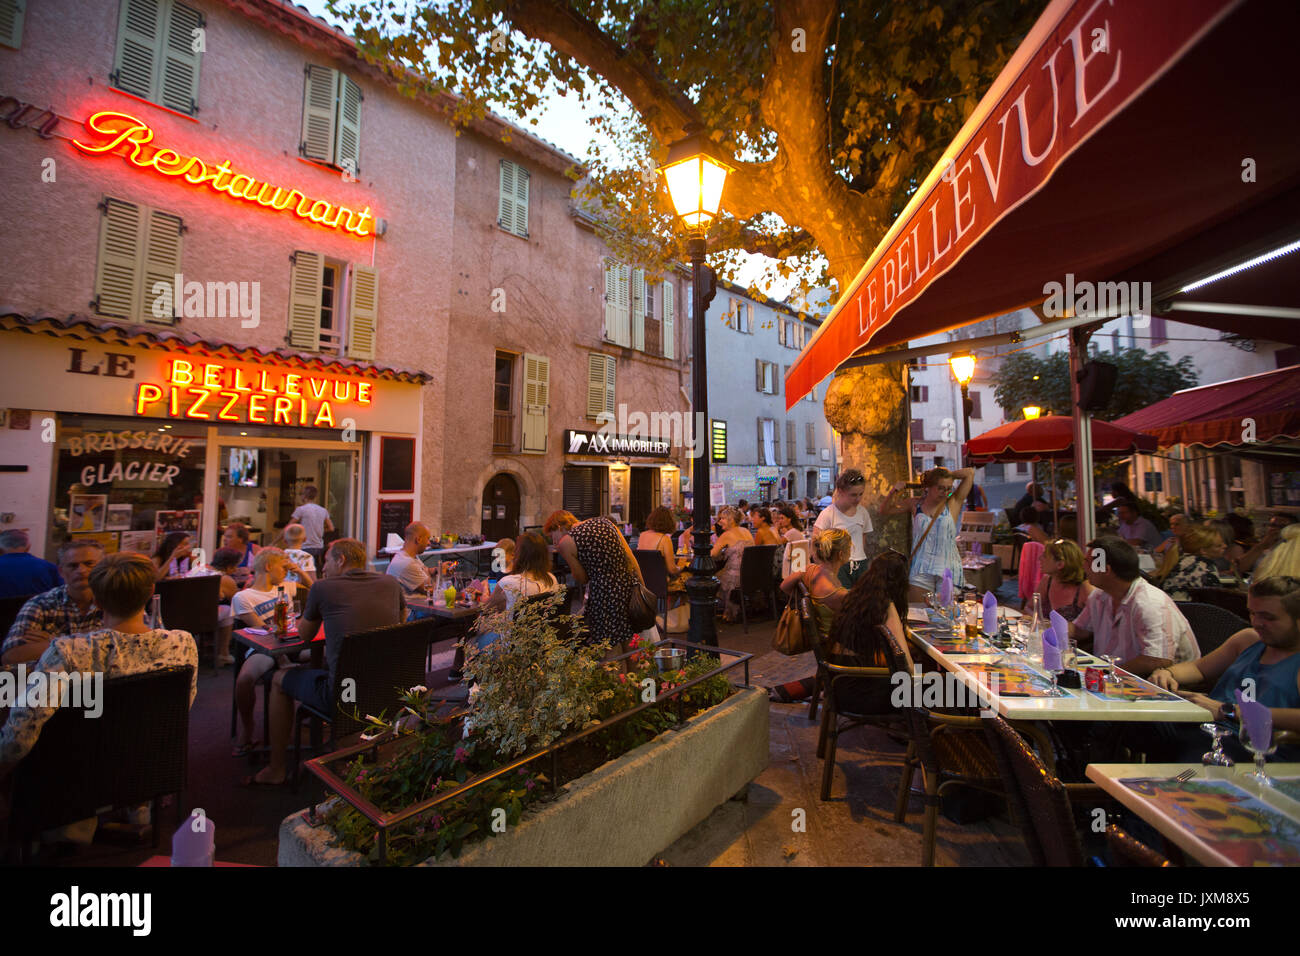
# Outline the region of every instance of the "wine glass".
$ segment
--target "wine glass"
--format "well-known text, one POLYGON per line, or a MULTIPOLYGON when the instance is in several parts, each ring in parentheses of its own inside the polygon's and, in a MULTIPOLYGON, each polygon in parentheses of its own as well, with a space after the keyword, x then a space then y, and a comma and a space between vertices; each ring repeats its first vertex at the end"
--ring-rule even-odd
POLYGON ((1277 748, 1273 740, 1273 735, 1271 726, 1266 738, 1259 741, 1252 739, 1248 729, 1246 721, 1242 721, 1237 732, 1239 742, 1254 755, 1255 771, 1250 775, 1262 786, 1273 787, 1273 780, 1265 773, 1266 757, 1275 753, 1277 748))
POLYGON ((1212 736, 1212 747, 1210 751, 1202 755, 1201 761, 1204 766, 1213 766, 1230 767, 1234 766, 1234 761, 1222 748, 1222 738, 1231 734, 1231 730, 1214 722, 1207 722, 1199 725, 1201 730, 1212 736))
POLYGON ((1117 671, 1117 667, 1120 657, 1116 655, 1100 655, 1101 659, 1107 662, 1108 670, 1105 679, 1107 683, 1116 684, 1122 683, 1117 671))

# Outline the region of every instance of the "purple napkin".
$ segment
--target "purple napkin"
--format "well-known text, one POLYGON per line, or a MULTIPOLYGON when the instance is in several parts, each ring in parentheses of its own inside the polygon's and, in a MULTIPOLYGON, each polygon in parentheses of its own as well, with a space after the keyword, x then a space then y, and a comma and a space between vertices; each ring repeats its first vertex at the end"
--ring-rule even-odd
POLYGON ((1236 690, 1235 694, 1238 705, 1241 724, 1245 727, 1250 741, 1261 751, 1267 750, 1271 744, 1272 734, 1272 717, 1268 707, 1256 701, 1244 701, 1241 690, 1236 690))
POLYGON ((992 635, 997 633, 997 599, 991 591, 986 591, 983 600, 983 627, 984 633, 992 635))
POLYGON ((1051 627, 1043 631, 1043 668, 1050 673, 1062 671, 1061 649, 1057 635, 1051 627))
POLYGON ((1058 637, 1058 645, 1063 652, 1067 646, 1069 634, 1069 627, 1068 623, 1056 610, 1050 611, 1049 622, 1051 627, 1058 637))
POLYGON ((951 569, 945 568, 943 572, 940 588, 940 605, 946 608, 951 604, 953 595, 953 577, 951 569))

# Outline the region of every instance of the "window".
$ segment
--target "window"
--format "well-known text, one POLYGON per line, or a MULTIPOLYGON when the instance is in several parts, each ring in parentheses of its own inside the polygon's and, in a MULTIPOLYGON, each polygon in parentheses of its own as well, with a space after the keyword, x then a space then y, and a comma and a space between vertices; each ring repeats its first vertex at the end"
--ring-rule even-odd
POLYGON ((919 419, 912 419, 910 423, 910 438, 914 441, 924 441, 924 421, 919 419))
POLYGON ((503 230, 524 238, 528 238, 529 184, 530 174, 526 169, 515 163, 505 160, 500 160, 500 185, 498 219, 498 224, 503 230))
MULTIPOLYGON (((521 451, 525 453, 544 454, 547 450, 549 391, 549 358, 534 354, 524 354, 524 367, 522 431, 523 439, 521 451)), ((612 396, 612 378, 610 389, 612 396)))
POLYGON ((805 328, 801 322, 794 318, 778 315, 779 337, 780 344, 788 348, 801 351, 806 342, 805 328))
POLYGON ((360 113, 362 98, 360 87, 340 71, 316 65, 306 65, 305 70, 305 85, 300 154, 306 158, 337 167, 353 176, 359 171, 360 113))
POLYGON ((1163 474, 1156 471, 1144 471, 1144 491, 1147 493, 1160 493, 1164 491, 1163 486, 1163 474))
POLYGON ((727 422, 722 420, 712 420, 711 425, 711 458, 714 463, 726 463, 728 451, 727 446, 727 422))
POLYGON ((563 508, 581 519, 595 517, 605 513, 604 504, 608 495, 608 468, 588 466, 566 466, 563 470, 563 508))
POLYGON ((920 476, 924 472, 923 461, 922 457, 912 457, 911 461, 912 475, 914 477, 920 476))
POLYGON ((754 335, 754 311, 753 304, 746 302, 744 305, 745 322, 743 330, 746 334, 754 335))
MULTIPOLYGON (((204 25, 204 18, 198 11, 174 0, 121 0, 114 68, 108 79, 116 88, 172 110, 193 116, 198 112, 197 99, 201 53, 194 51, 195 31, 204 25)), ((3 0, 6 7, 14 0, 3 0)))
POLYGON ((180 304, 172 301, 175 275, 181 272, 181 246, 182 220, 178 217, 147 206, 106 198, 100 207, 102 213, 95 281, 93 308, 97 314, 137 322, 174 324, 180 304), (153 290, 160 282, 166 289, 166 294, 156 295, 153 290))
POLYGON ((806 453, 809 455, 815 455, 816 449, 815 425, 811 422, 805 423, 806 441, 806 453))
POLYGON ((982 419, 981 393, 977 391, 970 391, 969 396, 971 400, 971 418, 976 419, 982 419))
POLYGON ((0 45, 8 46, 16 49, 20 48, 24 10, 23 5, 26 0, 0 0, 0 45))
POLYGON ((934 467, 943 467, 945 460, 943 456, 935 456, 934 461, 934 467))
POLYGON ((928 386, 918 385, 913 385, 910 390, 912 402, 928 402, 928 386))
POLYGON ((288 341, 293 348, 369 360, 374 358, 377 329, 378 272, 372 267, 333 260, 318 252, 299 250, 292 255, 288 333, 288 341))
POLYGON ((776 377, 777 365, 757 358, 756 363, 756 390, 766 394, 778 395, 778 389, 776 377))
POLYGON ((815 387, 812 389, 810 389, 805 399, 810 402, 817 402, 818 400, 815 387))
POLYGON ((616 414, 615 397, 616 375, 616 359, 612 356, 596 353, 589 353, 588 369, 587 418, 596 419, 605 414, 612 416, 616 414))
POLYGON ((775 420, 767 418, 758 418, 757 422, 758 452, 758 465, 774 466, 780 463, 780 433, 775 420))
POLYGON ((1162 318, 1153 317, 1150 319, 1151 339, 1151 345, 1159 345, 1168 342, 1166 319, 1162 318))
POLYGON ((786 464, 794 464, 796 459, 796 423, 792 420, 786 420, 786 464))
POLYGON ((494 396, 493 445, 495 450, 513 450, 513 399, 514 395, 513 388, 515 356, 511 353, 498 351, 495 358, 494 387, 494 396))

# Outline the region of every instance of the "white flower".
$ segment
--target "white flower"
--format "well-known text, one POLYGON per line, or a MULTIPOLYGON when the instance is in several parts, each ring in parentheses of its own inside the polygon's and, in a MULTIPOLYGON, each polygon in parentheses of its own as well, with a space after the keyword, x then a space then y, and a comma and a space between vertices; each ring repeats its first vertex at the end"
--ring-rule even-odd
POLYGON ((408 689, 408 692, 413 693, 424 693, 428 692, 428 688, 423 685, 417 685, 408 689))

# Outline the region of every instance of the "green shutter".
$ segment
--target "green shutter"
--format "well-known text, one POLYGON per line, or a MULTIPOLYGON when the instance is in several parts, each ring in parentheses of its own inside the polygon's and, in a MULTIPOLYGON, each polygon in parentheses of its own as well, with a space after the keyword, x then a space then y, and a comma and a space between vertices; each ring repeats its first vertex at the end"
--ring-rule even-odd
POLYGON ((300 250, 294 253, 291 277, 289 319, 289 342, 295 348, 318 352, 320 344, 320 325, 324 259, 322 254, 300 250))
POLYGON ((174 288, 175 276, 181 273, 181 238, 182 222, 179 217, 151 209, 144 210, 142 267, 143 271, 141 315, 146 322, 169 325, 175 324, 175 315, 180 312, 181 303, 173 301, 173 316, 155 316, 153 310, 155 284, 161 283, 174 288))
POLYGON ((499 192, 498 223, 501 228, 508 232, 515 233, 515 190, 516 168, 514 163, 502 159, 499 164, 500 173, 499 192))
POLYGON ((201 54, 193 49, 194 31, 203 27, 203 17, 198 11, 179 3, 172 3, 165 33, 165 41, 160 48, 161 82, 156 99, 165 107, 192 115, 197 112, 199 73, 201 54))
POLYGON ((352 358, 373 360, 375 356, 375 341, 377 318, 378 273, 374 268, 355 264, 352 268, 352 275, 348 321, 347 355, 352 358))
POLYGON ((146 99, 153 99, 161 34, 162 5, 160 0, 121 0, 114 71, 111 78, 117 88, 146 99))
POLYGON ((326 163, 334 162, 336 102, 339 74, 331 69, 309 64, 306 68, 303 117, 300 150, 304 157, 326 163))
POLYGON ((0 44, 17 49, 21 46, 21 40, 24 9, 22 0, 0 0, 0 44))
POLYGON ((668 280, 663 281, 663 316, 661 337, 662 341, 662 355, 672 360, 675 356, 675 286, 668 280))
POLYGON ((139 297, 142 222, 146 211, 134 204, 106 198, 101 222, 95 283, 95 312, 100 315, 129 320, 134 318, 139 297))
POLYGON ((605 411, 611 415, 616 414, 616 374, 617 362, 613 356, 604 356, 605 368, 605 411))
POLYGON ((615 289, 616 315, 616 335, 614 341, 619 345, 625 347, 631 347, 631 327, 630 314, 631 310, 630 295, 631 267, 621 263, 616 266, 616 273, 617 279, 615 289))
POLYGON ((545 453, 547 448, 549 392, 549 358, 534 354, 524 354, 524 393, 522 430, 523 436, 521 451, 527 453, 545 453))
POLYGON ((605 411, 605 379, 604 356, 596 353, 589 353, 588 360, 587 418, 596 419, 605 411))
POLYGON ((631 321, 630 340, 632 348, 643 351, 645 347, 645 309, 646 291, 644 269, 637 268, 632 270, 631 295, 631 321))
POLYGON ((340 74, 339 80, 336 136, 333 161, 336 165, 352 174, 356 174, 360 168, 359 160, 360 122, 362 95, 360 87, 345 75, 340 74))
POLYGON ((617 264, 606 259, 604 270, 605 283, 604 288, 604 339, 615 342, 617 334, 617 264))
POLYGON ((514 196, 515 210, 515 234, 527 239, 529 235, 529 193, 530 175, 528 171, 522 167, 516 165, 515 170, 514 196))

